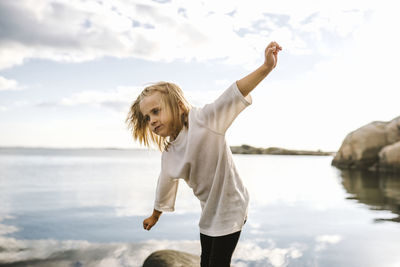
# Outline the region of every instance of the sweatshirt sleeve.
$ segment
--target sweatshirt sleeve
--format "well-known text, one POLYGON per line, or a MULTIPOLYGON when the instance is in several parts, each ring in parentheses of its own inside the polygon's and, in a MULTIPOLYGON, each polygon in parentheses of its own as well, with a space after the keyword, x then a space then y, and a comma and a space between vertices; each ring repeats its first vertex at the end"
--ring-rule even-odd
POLYGON ((238 88, 236 82, 235 82, 228 88, 213 102, 204 106, 199 112, 199 118, 205 126, 221 134, 225 134, 226 131, 230 126, 239 113, 252 103, 252 99, 250 95, 244 97, 238 88))
POLYGON ((177 194, 178 187, 179 181, 178 179, 173 179, 166 177, 161 173, 158 179, 154 209, 165 212, 170 212, 174 211, 175 202, 177 194))

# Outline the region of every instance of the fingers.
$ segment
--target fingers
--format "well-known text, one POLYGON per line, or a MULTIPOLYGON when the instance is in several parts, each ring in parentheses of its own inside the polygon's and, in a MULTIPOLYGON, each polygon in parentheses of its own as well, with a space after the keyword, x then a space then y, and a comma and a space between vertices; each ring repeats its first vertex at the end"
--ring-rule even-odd
POLYGON ((282 50, 282 47, 276 42, 274 41, 269 43, 265 51, 265 60, 264 64, 268 67, 273 68, 277 65, 278 56, 278 52, 282 50))
POLYGON ((267 49, 267 53, 272 53, 276 52, 276 47, 271 47, 267 49))
POLYGON ((144 222, 143 220, 143 227, 145 230, 149 230, 153 227, 155 223, 149 222, 145 220, 144 222))
POLYGON ((270 47, 272 48, 268 48, 266 52, 266 56, 267 58, 271 56, 269 55, 274 55, 272 56, 276 57, 279 51, 277 47, 270 47))
POLYGON ((275 55, 277 55, 278 52, 282 50, 282 47, 277 44, 276 42, 272 42, 267 46, 266 50, 266 54, 271 54, 271 53, 275 55))
POLYGON ((149 225, 150 225, 147 219, 143 221, 143 228, 146 230, 148 230, 149 225))
POLYGON ((282 47, 276 42, 274 41, 269 44, 271 45, 269 46, 274 47, 278 50, 282 50, 282 47))
POLYGON ((152 225, 146 223, 146 224, 143 225, 144 229, 146 230, 150 230, 152 227, 152 225))
POLYGON ((271 43, 267 46, 267 50, 270 51, 274 52, 278 52, 282 50, 282 48, 277 42, 273 41, 274 42, 269 42, 271 43))

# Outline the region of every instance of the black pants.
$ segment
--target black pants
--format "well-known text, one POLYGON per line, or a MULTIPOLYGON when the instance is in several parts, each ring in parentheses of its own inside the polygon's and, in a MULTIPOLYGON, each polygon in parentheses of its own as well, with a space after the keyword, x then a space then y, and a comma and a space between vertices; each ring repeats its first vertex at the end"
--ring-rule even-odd
POLYGON ((213 237, 205 235, 200 233, 201 249, 202 247, 201 258, 201 267, 230 267, 231 258, 239 239, 241 231, 231 234, 223 236, 213 237))

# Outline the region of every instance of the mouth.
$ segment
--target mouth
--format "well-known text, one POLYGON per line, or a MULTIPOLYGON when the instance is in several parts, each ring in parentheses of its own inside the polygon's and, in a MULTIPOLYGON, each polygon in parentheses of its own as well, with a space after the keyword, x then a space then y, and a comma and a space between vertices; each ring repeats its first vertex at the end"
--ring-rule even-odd
POLYGON ((158 126, 154 128, 154 132, 156 132, 157 134, 158 130, 163 126, 161 125, 158 126))

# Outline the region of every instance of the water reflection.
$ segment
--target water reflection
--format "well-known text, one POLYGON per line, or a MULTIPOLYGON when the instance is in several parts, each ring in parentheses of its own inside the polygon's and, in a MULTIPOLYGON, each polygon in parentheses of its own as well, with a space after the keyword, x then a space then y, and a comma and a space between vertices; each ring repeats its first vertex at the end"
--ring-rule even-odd
MULTIPOLYGON (((177 198, 176 213, 166 214, 154 230, 148 232, 141 229, 142 220, 152 208, 156 181, 159 170, 159 154, 147 154, 131 151, 129 155, 124 151, 64 151, 10 151, 6 153, 0 149, 0 266, 29 266, 44 267, 53 266, 140 267, 145 259, 151 252, 162 249, 175 249, 199 255, 200 249, 197 224, 200 206, 190 189, 182 181, 177 198)), ((353 266, 373 267, 378 266, 399 266, 400 258, 397 245, 400 238, 400 224, 390 223, 370 223, 377 217, 376 221, 388 220, 399 221, 400 179, 394 176, 378 176, 372 173, 342 172, 340 178, 340 171, 330 165, 331 157, 248 155, 235 155, 235 160, 250 192, 251 200, 248 220, 232 260, 235 267, 353 266), (346 200, 349 195, 362 204, 346 200)))
POLYGON ((348 170, 341 171, 342 183, 347 192, 353 195, 347 199, 354 199, 361 203, 368 205, 371 210, 387 210, 396 215, 396 217, 390 218, 376 218, 375 222, 389 221, 396 222, 400 222, 400 174, 385 174, 376 172, 348 170))
MULTIPOLYGON (((78 267, 82 266, 93 267, 140 267, 147 256, 156 250, 171 249, 187 252, 196 255, 200 255, 200 244, 198 240, 150 240, 140 243, 93 243, 82 240, 74 240, 62 241, 50 239, 44 240, 21 240, 0 236, 0 265, 11 267, 26 267, 24 266, 47 267, 55 266, 62 267, 78 267)), ((304 251, 308 249, 306 244, 293 244, 288 247, 278 247, 273 240, 265 240, 268 244, 267 247, 262 247, 257 242, 247 240, 238 244, 238 246, 233 258, 234 265, 238 267, 253 267, 266 266, 279 267, 288 266, 291 261, 301 258, 304 251)), ((327 244, 331 242, 322 237, 316 240, 316 244, 323 250, 327 244)))

